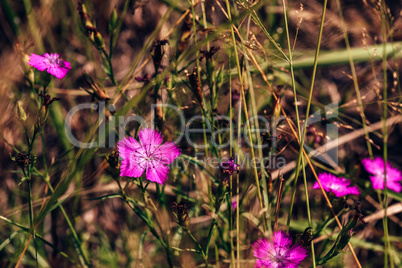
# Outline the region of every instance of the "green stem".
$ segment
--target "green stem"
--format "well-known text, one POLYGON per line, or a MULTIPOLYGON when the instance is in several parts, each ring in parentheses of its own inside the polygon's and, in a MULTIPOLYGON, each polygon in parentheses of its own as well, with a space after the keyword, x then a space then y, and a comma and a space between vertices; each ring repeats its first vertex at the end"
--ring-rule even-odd
POLYGON ((154 236, 160 243, 164 248, 166 252, 168 264, 169 264, 169 267, 173 267, 173 263, 171 250, 169 245, 164 241, 158 233, 155 228, 152 224, 147 214, 143 212, 139 209, 135 203, 135 201, 127 196, 118 179, 116 181, 121 191, 121 197, 126 203, 136 214, 138 216, 145 222, 154 236))
MULTIPOLYGON (((73 236, 76 245, 78 250, 78 252, 77 252, 80 257, 81 264, 84 266, 91 266, 90 262, 85 252, 82 247, 82 245, 78 236, 71 221, 66 212, 63 206, 60 203, 60 209, 73 236)), ((51 192, 54 194, 54 190, 48 178, 45 178, 45 181, 51 192)))
POLYGON ((108 74, 112 82, 116 87, 117 85, 117 83, 114 77, 114 74, 111 59, 107 53, 103 48, 102 50, 100 50, 103 60, 107 62, 108 66, 109 73, 108 74))
MULTIPOLYGON (((211 238, 212 238, 212 234, 215 227, 218 223, 216 219, 214 218, 213 218, 209 231, 207 239, 207 242, 205 252, 205 256, 208 257, 209 250, 211 238)), ((217 218, 218 216, 218 215, 220 207, 219 207, 215 210, 215 214, 217 218)))
POLYGON ((131 0, 126 0, 124 4, 124 6, 119 19, 116 28, 113 30, 115 31, 112 36, 114 37, 112 38, 111 38, 109 46, 109 52, 110 58, 112 57, 113 53, 113 48, 115 47, 120 31, 122 25, 126 14, 131 2, 131 0))
POLYGON ((205 252, 206 256, 208 256, 210 243, 212 236, 212 235, 214 228, 217 224, 217 222, 215 218, 212 221, 209 231, 207 239, 207 242, 205 252))
POLYGON ((208 258, 206 254, 203 250, 201 246, 194 236, 193 236, 189 230, 187 231, 186 232, 196 245, 198 247, 199 251, 199 252, 203 258, 203 259, 205 263, 206 267, 208 267, 208 258))
POLYGON ((31 234, 33 238, 33 240, 35 251, 35 256, 36 264, 38 265, 37 251, 36 242, 36 235, 33 217, 34 213, 33 211, 32 198, 32 190, 31 188, 32 184, 31 177, 29 174, 28 183, 28 190, 29 208, 29 212, 30 230, 31 234))
POLYGON ((384 210, 383 224, 384 230, 384 267, 387 268, 388 266, 388 253, 389 255, 389 261, 392 268, 394 267, 394 265, 391 254, 389 254, 391 247, 388 230, 387 207, 388 200, 387 179, 387 161, 388 157, 387 150, 388 142, 387 123, 386 125, 387 119, 387 60, 385 50, 387 38, 386 29, 386 6, 385 1, 381 1, 381 15, 382 27, 383 49, 383 115, 382 119, 383 127, 383 148, 384 170, 384 198, 383 202, 384 210))
POLYGON ((34 237, 35 238, 34 226, 33 217, 33 211, 32 198, 32 194, 31 190, 32 186, 31 184, 32 184, 31 178, 28 178, 28 191, 29 211, 29 215, 30 227, 31 233, 34 237))
MULTIPOLYGON (((309 227, 312 227, 312 224, 311 215, 309 201, 308 186, 306 178, 306 172, 304 166, 305 168, 305 160, 303 156, 302 160, 303 172, 303 178, 305 191, 306 201, 307 215, 308 217, 309 227)), ((312 239, 311 241, 311 254, 313 262, 313 267, 315 268, 316 266, 315 254, 314 247, 314 243, 312 239)))
MULTIPOLYGON (((194 36, 194 44, 196 48, 197 46, 197 31, 195 18, 196 16, 194 8, 194 2, 193 0, 191 9, 192 15, 193 32, 194 36)), ((202 86, 201 76, 200 72, 199 53, 198 49, 197 48, 196 53, 197 75, 201 88, 202 86)), ((203 136, 205 147, 205 157, 208 158, 208 144, 206 132, 204 123, 203 126, 203 136)), ((201 108, 203 111, 203 119, 205 123, 207 117, 205 109, 201 104, 201 108)), ((203 92, 202 94, 202 98, 204 99, 203 92)), ((205 102, 203 99, 203 103, 205 104, 205 102)))
MULTIPOLYGON (((258 120, 259 119, 256 100, 254 90, 253 80, 250 71, 249 60, 245 60, 247 78, 248 82, 251 102, 251 110, 253 114, 254 118, 254 123, 256 131, 256 139, 257 143, 258 155, 259 159, 264 159, 263 155, 263 151, 261 137, 260 128, 258 120)), ((264 205, 267 208, 264 219, 266 223, 268 218, 270 218, 270 206, 269 202, 268 189, 266 179, 266 173, 263 167, 261 167, 261 180, 264 205)), ((249 37, 250 29, 251 17, 248 17, 247 28, 246 36, 249 37)), ((269 232, 272 232, 270 224, 265 223, 268 227, 269 232)), ((243 52, 246 54, 246 51, 243 52)), ((271 131, 272 133, 272 128, 271 131)))
MULTIPOLYGON (((306 129, 308 121, 311 105, 315 79, 317 69, 318 59, 319 54, 322 35, 327 4, 327 0, 324 0, 323 8, 321 18, 319 33, 317 42, 315 55, 314 59, 314 63, 310 89, 308 101, 306 111, 305 121, 303 126, 303 130, 300 134, 300 128, 298 124, 299 134, 299 138, 301 134, 300 142, 299 146, 300 146, 297 163, 295 171, 295 180, 292 194, 290 207, 289 214, 287 221, 287 225, 289 229, 295 196, 297 182, 300 170, 301 161, 303 154, 303 148, 305 137, 306 129)), ((296 115, 297 117, 297 112, 296 115)))
MULTIPOLYGON (((244 113, 246 121, 247 131, 252 159, 252 161, 255 161, 255 155, 251 132, 247 108, 247 105, 245 97, 244 88, 241 69, 240 64, 237 48, 236 40, 234 32, 234 26, 232 23, 231 30, 231 35, 233 44, 233 48, 235 56, 238 74, 239 81, 241 90, 241 96, 244 108, 244 113)), ((257 192, 259 201, 260 208, 262 211, 264 207, 262 198, 257 168, 256 164, 253 164, 254 175, 257 188, 257 192)), ((228 16, 228 20, 232 21, 229 1, 226 0, 226 4, 228 16)), ((265 232, 267 228, 265 220, 263 220, 263 228, 265 232)))
POLYGON ((351 69, 354 84, 359 110, 360 115, 362 119, 362 123, 365 133, 367 149, 370 156, 371 157, 373 156, 372 147, 370 142, 369 133, 367 128, 366 119, 364 112, 364 109, 362 100, 358 83, 357 76, 352 55, 348 37, 347 31, 342 12, 342 9, 341 4, 339 0, 336 0, 338 8, 344 36, 349 62, 351 69))

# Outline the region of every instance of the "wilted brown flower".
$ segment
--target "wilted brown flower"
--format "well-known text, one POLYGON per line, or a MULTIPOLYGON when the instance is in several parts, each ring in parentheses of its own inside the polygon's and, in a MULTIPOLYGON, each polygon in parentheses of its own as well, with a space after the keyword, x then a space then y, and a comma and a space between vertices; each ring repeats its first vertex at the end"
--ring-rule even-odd
POLYGON ((177 214, 176 215, 178 220, 178 224, 184 228, 182 229, 188 230, 189 228, 189 223, 188 210, 190 206, 188 202, 184 201, 183 201, 178 204, 175 202, 173 202, 172 208, 175 208, 177 214))

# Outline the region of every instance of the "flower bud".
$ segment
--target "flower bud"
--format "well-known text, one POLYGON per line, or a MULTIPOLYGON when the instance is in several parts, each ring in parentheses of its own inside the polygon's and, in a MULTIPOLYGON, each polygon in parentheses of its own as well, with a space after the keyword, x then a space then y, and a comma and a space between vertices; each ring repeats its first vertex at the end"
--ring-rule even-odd
POLYGON ((95 98, 99 100, 109 100, 110 98, 106 91, 98 86, 89 74, 84 70, 83 72, 83 76, 84 80, 88 86, 92 89, 92 93, 88 90, 84 89, 87 93, 91 95, 95 98))
POLYGON ((17 111, 19 119, 23 122, 25 122, 27 118, 27 116, 23 107, 22 108, 22 103, 23 102, 19 101, 17 103, 17 111))
POLYGON ((60 100, 61 99, 57 97, 50 99, 50 95, 39 94, 40 96, 44 98, 42 105, 39 110, 38 112, 38 116, 37 123, 35 127, 38 128, 40 128, 46 121, 48 117, 48 113, 49 107, 50 106, 52 102, 60 100))
POLYGON ((186 49, 190 39, 192 32, 192 16, 191 11, 185 18, 182 26, 180 35, 179 40, 177 46, 177 55, 180 55, 186 49))
POLYGON ((303 234, 297 236, 297 243, 304 247, 305 248, 309 248, 311 246, 311 242, 313 238, 312 229, 312 227, 309 227, 304 230, 303 234))
POLYGON ((177 213, 176 215, 178 220, 178 224, 186 231, 190 230, 189 229, 189 221, 188 210, 190 206, 187 202, 183 201, 178 204, 174 202, 172 206, 172 208, 175 208, 177 213))
POLYGON ((81 3, 78 3, 78 7, 77 8, 79 15, 80 15, 82 24, 86 32, 86 34, 98 50, 99 49, 103 49, 105 48, 105 44, 104 40, 102 36, 98 31, 92 22, 88 14, 87 8, 86 8, 85 4, 81 3))
POLYGON ((116 7, 115 7, 112 12, 109 19, 109 32, 112 33, 113 31, 117 26, 117 12, 116 7))
POLYGON ((18 153, 15 157, 11 157, 11 160, 15 162, 16 162, 17 166, 23 169, 29 165, 32 165, 36 160, 36 156, 29 155, 28 153, 20 152, 22 153, 18 153))
POLYGON ((19 37, 16 43, 15 47, 16 51, 19 55, 21 58, 22 64, 21 68, 29 84, 32 85, 34 84, 34 71, 32 67, 28 64, 30 58, 27 53, 29 49, 33 46, 33 41, 28 42, 24 41, 21 45, 21 41, 19 37))
POLYGON ((235 171, 238 172, 238 169, 239 165, 235 164, 234 161, 233 157, 230 157, 228 161, 220 163, 221 179, 223 182, 227 183, 227 182, 229 178, 235 171))
POLYGON ((159 73, 158 72, 159 67, 161 67, 161 64, 164 53, 163 46, 170 43, 169 42, 169 41, 165 39, 166 40, 160 40, 154 41, 153 48, 153 52, 152 56, 155 68, 155 73, 159 73))
POLYGON ((191 87, 190 88, 198 101, 201 105, 202 107, 203 105, 203 98, 202 91, 199 79, 198 80, 197 68, 196 66, 191 74, 189 74, 186 70, 185 72, 190 82, 191 87))
POLYGON ((120 176, 120 167, 119 156, 119 152, 115 149, 108 155, 106 155, 106 161, 108 162, 109 166, 108 171, 114 180, 118 180, 120 176))
POLYGON ((274 108, 274 112, 273 114, 275 123, 279 118, 281 113, 281 109, 280 100, 281 99, 277 98, 276 103, 274 108))
POLYGON ((43 125, 46 121, 48 117, 48 110, 46 106, 42 105, 39 110, 38 115, 38 122, 36 122, 40 125, 43 125))
POLYGON ((96 32, 94 38, 94 45, 95 45, 97 49, 105 49, 105 43, 103 38, 101 34, 97 31, 96 32))

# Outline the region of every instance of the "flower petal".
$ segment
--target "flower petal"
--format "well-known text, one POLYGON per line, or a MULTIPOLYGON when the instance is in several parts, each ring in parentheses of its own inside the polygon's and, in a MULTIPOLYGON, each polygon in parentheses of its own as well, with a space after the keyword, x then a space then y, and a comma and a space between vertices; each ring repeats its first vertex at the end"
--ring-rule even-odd
POLYGON ((272 249, 272 243, 264 238, 265 239, 259 239, 252 244, 254 245, 252 245, 254 257, 261 259, 268 259, 269 257, 269 253, 272 249))
POLYGON ((61 79, 66 75, 69 70, 70 69, 64 68, 63 68, 54 64, 51 64, 47 70, 48 73, 54 76, 59 79, 61 79))
POLYGON ((384 165, 384 161, 380 157, 376 157, 376 158, 372 160, 373 159, 367 158, 362 160, 362 163, 365 168, 367 171, 369 173, 374 174, 372 175, 383 173, 384 165))
MULTIPOLYGON (((351 181, 345 178, 339 178, 332 174, 328 173, 322 173, 320 174, 319 174, 318 178, 324 190, 328 192, 332 192, 336 197, 340 197, 348 195, 359 195, 360 192, 356 186, 349 186, 351 181)), ((314 186, 313 184, 313 189, 318 189, 320 188, 318 182, 315 182, 314 186)))
POLYGON ((29 59, 28 64, 32 66, 41 71, 43 71, 47 69, 48 67, 45 60, 46 60, 46 58, 42 56, 32 53, 29 59))
POLYGON ((371 176, 369 177, 372 183, 373 189, 376 190, 380 189, 383 190, 384 188, 384 178, 379 176, 371 176))
POLYGON ((308 251, 304 248, 301 246, 297 244, 295 244, 289 249, 287 253, 289 257, 289 260, 293 263, 300 263, 303 259, 307 257, 308 253, 308 251))
MULTIPOLYGON (((377 157, 373 160, 367 158, 362 160, 362 163, 368 173, 372 174, 374 176, 370 176, 370 180, 372 181, 372 185, 375 190, 379 189, 384 190, 384 182, 385 178, 384 173, 384 161, 381 157, 377 157)), ((391 166, 389 162, 387 162, 386 167, 387 167, 386 172, 387 181, 386 182, 386 187, 396 192, 402 192, 402 186, 400 182, 402 180, 402 176, 401 171, 391 166)))
POLYGON ((119 142, 117 146, 119 151, 119 155, 124 159, 128 157, 131 153, 136 152, 140 153, 145 153, 145 151, 138 142, 134 138, 130 137, 126 138, 125 138, 119 142))
POLYGON ((129 159, 124 159, 121 164, 120 171, 120 176, 124 176, 136 178, 140 177, 143 173, 145 169, 146 165, 146 162, 144 161, 133 161, 129 159))
POLYGON ((163 139, 162 135, 157 130, 144 128, 139 133, 139 139, 143 148, 144 148, 148 156, 150 156, 159 146, 162 143, 163 139))
POLYGON ((288 247, 292 244, 292 240, 289 235, 283 232, 279 231, 273 234, 273 243, 275 247, 288 247))
POLYGON ((296 243, 292 246, 292 239, 287 233, 278 231, 273 234, 272 241, 269 241, 265 239, 258 239, 252 246, 254 255, 256 258, 256 263, 255 267, 295 268, 297 268, 300 263, 307 255, 307 250, 302 247, 296 243))
POLYGON ((160 162, 151 160, 147 162, 147 166, 146 175, 147 179, 153 182, 156 182, 162 185, 163 185, 167 178, 167 175, 169 171, 169 167, 162 164, 160 162))
POLYGON ((152 154, 152 158, 162 163, 167 165, 172 163, 181 153, 181 149, 177 147, 177 145, 172 142, 166 142, 157 148, 152 154))
POLYGON ((388 181, 393 182, 400 182, 402 180, 402 176, 401 172, 397 169, 393 167, 389 164, 387 162, 387 184, 388 182, 388 181))
POLYGON ((134 138, 130 137, 129 138, 125 138, 121 141, 117 145, 119 152, 119 154, 123 160, 122 162, 120 176, 136 177, 140 177, 143 173, 147 165, 145 155, 145 151, 137 141, 134 138))

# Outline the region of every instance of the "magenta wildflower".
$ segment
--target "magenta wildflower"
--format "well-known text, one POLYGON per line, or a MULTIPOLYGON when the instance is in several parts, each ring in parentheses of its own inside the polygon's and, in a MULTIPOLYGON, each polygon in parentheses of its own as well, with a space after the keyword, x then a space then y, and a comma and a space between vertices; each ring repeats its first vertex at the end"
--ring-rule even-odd
MULTIPOLYGON (((366 170, 371 174, 370 179, 375 190, 379 189, 383 190, 384 188, 385 177, 384 174, 384 161, 381 157, 377 157, 373 160, 368 158, 362 160, 362 163, 366 170)), ((401 183, 402 177, 401 172, 397 169, 391 166, 387 160, 386 171, 386 187, 396 192, 401 192, 402 188, 401 183)))
MULTIPOLYGON (((317 177, 320 181, 322 186, 325 191, 334 193, 336 197, 340 197, 348 195, 359 195, 359 191, 357 187, 355 186, 349 186, 351 182, 347 179, 343 178, 339 178, 332 174, 328 173, 322 173, 317 177)), ((315 182, 313 189, 320 189, 318 182, 315 182)))
POLYGON ((239 165, 235 164, 234 165, 234 161, 233 157, 230 157, 228 161, 222 162, 221 162, 219 166, 221 171, 221 178, 220 178, 222 183, 227 184, 230 177, 233 173, 235 171, 239 172, 238 171, 238 169, 239 165))
POLYGON ((139 133, 139 143, 133 137, 125 138, 119 142, 118 146, 119 154, 122 158, 120 176, 135 177, 140 177, 146 169, 146 177, 148 180, 162 184, 166 181, 169 168, 167 165, 170 164, 180 155, 181 151, 174 142, 167 142, 162 145, 163 137, 157 130, 149 129, 142 129, 139 133))
POLYGON ((232 202, 232 210, 236 210, 237 206, 237 201, 235 200, 233 201, 232 202))
POLYGON ((300 245, 296 243, 292 245, 292 239, 288 234, 284 232, 279 231, 274 233, 271 241, 265 239, 258 239, 252 246, 254 255, 256 258, 256 268, 268 267, 273 268, 297 268, 300 263, 307 255, 307 250, 300 245))
POLYGON ((228 161, 222 162, 220 164, 220 169, 224 172, 229 174, 231 176, 234 171, 238 171, 238 169, 239 165, 235 164, 234 165, 234 160, 231 156, 228 161))
POLYGON ((48 73, 58 78, 58 79, 62 79, 67 73, 71 68, 70 63, 59 58, 60 56, 59 54, 55 53, 48 54, 48 53, 43 54, 43 56, 38 55, 31 53, 28 64, 36 68, 41 71, 43 71, 47 70, 48 73))

